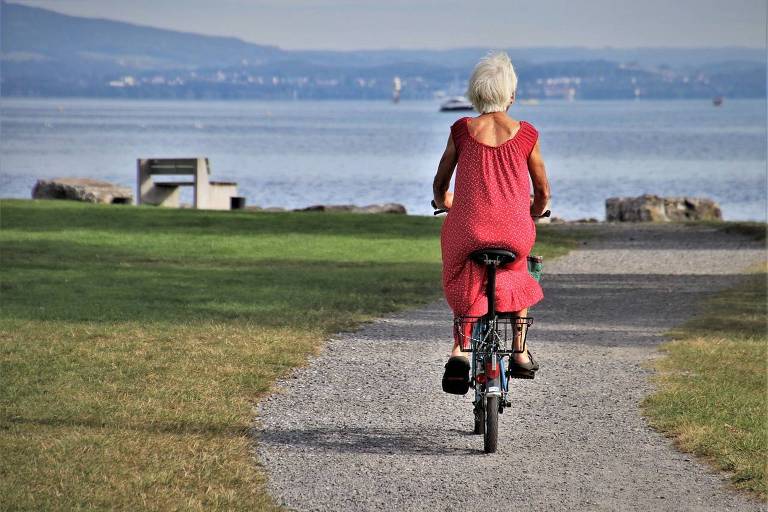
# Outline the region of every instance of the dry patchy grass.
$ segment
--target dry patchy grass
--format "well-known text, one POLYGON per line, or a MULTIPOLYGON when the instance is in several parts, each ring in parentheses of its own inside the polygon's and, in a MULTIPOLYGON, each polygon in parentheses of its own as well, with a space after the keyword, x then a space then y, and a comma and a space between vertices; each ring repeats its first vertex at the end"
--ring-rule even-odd
POLYGON ((768 452, 768 322, 766 312, 766 274, 764 266, 762 270, 749 275, 741 285, 718 295, 708 302, 702 312, 689 322, 672 333, 674 339, 661 347, 666 356, 656 362, 658 391, 646 400, 644 405, 652 425, 671 436, 681 449, 703 457, 718 467, 732 473, 732 482, 737 488, 747 490, 765 501, 768 494, 767 470, 768 452))

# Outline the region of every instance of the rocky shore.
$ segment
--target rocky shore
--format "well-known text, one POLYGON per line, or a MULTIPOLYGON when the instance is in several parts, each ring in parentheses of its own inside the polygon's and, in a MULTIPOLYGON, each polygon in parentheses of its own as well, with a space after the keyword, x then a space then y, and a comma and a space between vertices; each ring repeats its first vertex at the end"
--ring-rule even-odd
MULTIPOLYGON (((605 222, 649 222, 656 223, 713 220, 722 220, 722 212, 720 206, 712 199, 700 197, 665 197, 649 194, 645 194, 637 197, 612 197, 605 200, 605 222)), ((39 179, 32 190, 32 199, 62 199, 96 203, 119 204, 134 204, 134 199, 131 189, 107 182, 85 178, 64 177, 49 180, 39 179)), ((408 215, 406 207, 398 203, 386 203, 361 206, 350 204, 317 204, 305 207, 292 209, 278 207, 244 206, 244 198, 236 198, 242 200, 240 207, 232 206, 233 209, 255 212, 313 212, 408 215)), ((537 218, 536 224, 589 223, 602 222, 596 218, 586 218, 567 221, 558 217, 537 218)), ((181 204, 181 208, 191 208, 193 205, 181 204)))
POLYGON ((86 178, 73 178, 38 179, 33 188, 32 193, 32 199, 58 199, 107 204, 133 204, 134 200, 133 194, 130 188, 118 185, 105 181, 86 178))
POLYGON ((606 222, 664 222, 702 220, 722 220, 722 214, 720 206, 710 198, 692 197, 664 197, 647 194, 636 197, 615 197, 606 199, 606 222))
POLYGON ((288 209, 280 207, 271 207, 263 208, 259 206, 249 206, 245 208, 246 211, 283 212, 291 211, 296 212, 323 212, 336 213, 341 212, 371 214, 407 214, 407 210, 402 204, 396 203, 385 203, 381 204, 373 204, 364 206, 360 206, 348 204, 342 205, 325 205, 321 204, 295 209, 288 209))

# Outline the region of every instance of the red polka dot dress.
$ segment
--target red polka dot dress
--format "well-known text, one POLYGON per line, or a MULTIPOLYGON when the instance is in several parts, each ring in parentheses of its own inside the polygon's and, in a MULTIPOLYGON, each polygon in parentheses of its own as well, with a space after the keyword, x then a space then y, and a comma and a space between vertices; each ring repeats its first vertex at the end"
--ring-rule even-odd
POLYGON ((538 131, 530 124, 521 120, 519 129, 511 139, 496 147, 485 145, 473 138, 468 131, 469 117, 464 117, 452 125, 451 133, 458 155, 454 192, 454 201, 442 228, 441 243, 443 266, 443 285, 446 298, 455 315, 479 316, 487 313, 487 301, 484 288, 485 270, 483 266, 470 260, 470 253, 479 249, 492 247, 512 250, 517 256, 516 262, 497 272, 496 285, 497 312, 517 311, 535 304, 544 297, 539 283, 527 272, 527 257, 534 244, 536 235, 535 226, 530 213, 530 182, 527 160, 538 139, 538 131))

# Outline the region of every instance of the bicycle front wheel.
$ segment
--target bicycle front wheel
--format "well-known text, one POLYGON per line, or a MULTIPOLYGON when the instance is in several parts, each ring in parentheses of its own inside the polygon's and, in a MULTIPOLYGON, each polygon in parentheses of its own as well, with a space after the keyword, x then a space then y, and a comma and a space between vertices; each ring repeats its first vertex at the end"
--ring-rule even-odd
POLYGON ((485 411, 484 446, 484 453, 495 453, 497 448, 498 432, 499 396, 492 396, 486 398, 485 411))

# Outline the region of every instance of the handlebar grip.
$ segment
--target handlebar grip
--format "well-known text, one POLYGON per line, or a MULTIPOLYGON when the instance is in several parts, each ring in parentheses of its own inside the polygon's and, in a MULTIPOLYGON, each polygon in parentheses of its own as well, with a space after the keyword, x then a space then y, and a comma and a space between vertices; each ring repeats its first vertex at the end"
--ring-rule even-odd
POLYGON ((432 214, 436 216, 448 212, 447 208, 438 209, 436 203, 433 198, 430 204, 435 211, 432 214))

